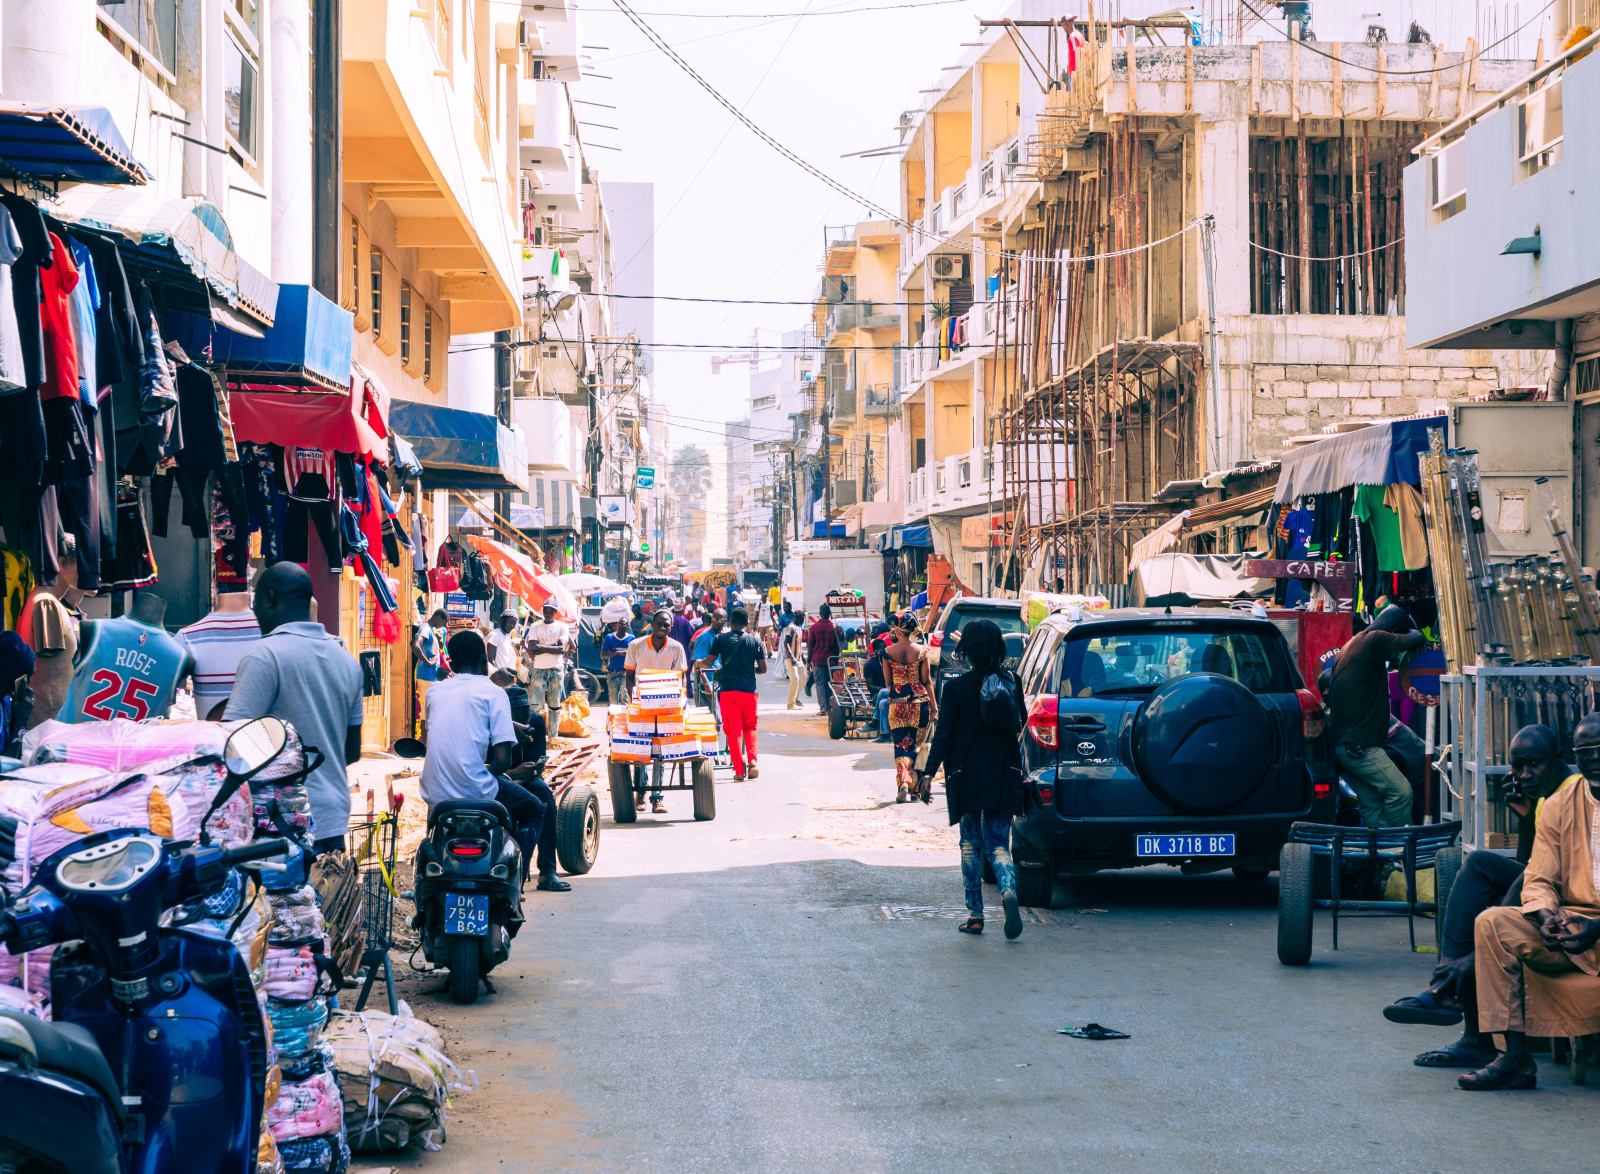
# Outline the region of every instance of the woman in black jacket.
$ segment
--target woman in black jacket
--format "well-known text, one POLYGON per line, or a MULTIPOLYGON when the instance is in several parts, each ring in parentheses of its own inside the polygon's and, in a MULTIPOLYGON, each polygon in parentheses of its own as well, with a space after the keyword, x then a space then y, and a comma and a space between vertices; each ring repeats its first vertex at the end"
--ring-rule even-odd
POLYGON ((1005 909, 1005 937, 1013 940, 1022 932, 1009 839, 1012 818, 1024 812, 1023 772, 1018 737, 1025 720, 1021 705, 1021 691, 1015 675, 1001 668, 1006 649, 1000 630, 992 621, 976 620, 963 629, 960 648, 971 667, 967 674, 946 683, 926 770, 927 777, 944 765, 950 823, 959 822, 964 885, 969 917, 959 928, 962 933, 982 934, 984 923, 982 861, 985 855, 990 859, 1005 909), (1016 710, 1015 725, 1008 732, 986 722, 980 706, 980 690, 984 679, 997 673, 1010 682, 1016 710))

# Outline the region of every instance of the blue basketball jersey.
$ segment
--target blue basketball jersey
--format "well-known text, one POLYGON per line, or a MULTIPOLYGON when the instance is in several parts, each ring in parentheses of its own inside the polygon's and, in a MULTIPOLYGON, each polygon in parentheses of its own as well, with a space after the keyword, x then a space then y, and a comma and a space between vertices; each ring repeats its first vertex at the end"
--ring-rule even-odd
POLYGON ((164 631, 127 617, 96 621, 91 638, 76 667, 57 719, 64 722, 107 721, 119 716, 134 720, 166 716, 188 655, 180 643, 164 631))

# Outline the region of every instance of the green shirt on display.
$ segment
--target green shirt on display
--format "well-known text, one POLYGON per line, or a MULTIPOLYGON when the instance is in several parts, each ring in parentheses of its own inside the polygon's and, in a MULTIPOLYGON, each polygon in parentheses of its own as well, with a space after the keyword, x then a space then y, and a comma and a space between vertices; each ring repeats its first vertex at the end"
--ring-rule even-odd
POLYGON ((1376 485, 1356 485, 1352 513, 1358 521, 1366 522, 1372 531, 1377 551, 1379 570, 1386 572, 1398 572, 1406 569, 1400 523, 1397 513, 1384 503, 1385 487, 1376 485))

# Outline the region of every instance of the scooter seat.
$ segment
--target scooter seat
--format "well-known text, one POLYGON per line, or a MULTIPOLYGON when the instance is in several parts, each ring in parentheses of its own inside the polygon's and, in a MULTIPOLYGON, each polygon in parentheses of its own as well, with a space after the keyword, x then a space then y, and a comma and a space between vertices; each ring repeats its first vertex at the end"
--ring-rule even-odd
POLYGON ((477 799, 450 799, 436 804, 429 813, 427 828, 431 831, 442 817, 458 812, 472 811, 487 814, 493 817, 506 829, 514 831, 515 826, 507 810, 497 800, 477 799))
POLYGON ((70 1023, 46 1022, 28 1014, 0 1008, 0 1016, 21 1024, 31 1037, 41 1068, 72 1077, 101 1093, 113 1108, 117 1118, 120 1122, 124 1115, 122 1093, 96 1040, 86 1028, 70 1023))

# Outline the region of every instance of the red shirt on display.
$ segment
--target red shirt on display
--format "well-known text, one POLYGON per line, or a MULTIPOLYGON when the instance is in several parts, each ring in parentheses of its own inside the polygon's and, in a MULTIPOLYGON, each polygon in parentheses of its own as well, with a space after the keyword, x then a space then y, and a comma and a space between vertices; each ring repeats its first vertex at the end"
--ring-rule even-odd
POLYGON ((80 278, 70 251, 53 232, 50 237, 54 252, 54 262, 50 268, 39 270, 42 295, 40 314, 45 340, 47 379, 40 393, 42 401, 62 397, 79 398, 79 370, 76 344, 70 323, 70 298, 80 278))

